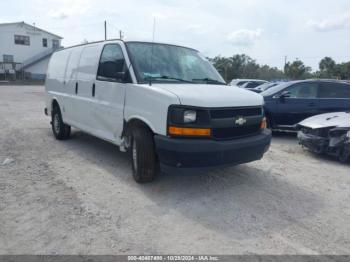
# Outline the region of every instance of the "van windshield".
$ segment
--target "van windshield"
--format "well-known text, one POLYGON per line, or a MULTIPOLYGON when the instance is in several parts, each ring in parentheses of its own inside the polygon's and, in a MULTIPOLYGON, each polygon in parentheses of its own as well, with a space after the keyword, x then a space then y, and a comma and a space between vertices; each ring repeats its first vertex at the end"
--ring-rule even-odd
POLYGON ((151 79, 152 82, 175 83, 195 83, 218 84, 226 84, 220 75, 212 65, 198 51, 188 48, 171 45, 154 43, 140 42, 127 42, 126 44, 128 51, 137 79, 139 83, 148 83, 151 79))

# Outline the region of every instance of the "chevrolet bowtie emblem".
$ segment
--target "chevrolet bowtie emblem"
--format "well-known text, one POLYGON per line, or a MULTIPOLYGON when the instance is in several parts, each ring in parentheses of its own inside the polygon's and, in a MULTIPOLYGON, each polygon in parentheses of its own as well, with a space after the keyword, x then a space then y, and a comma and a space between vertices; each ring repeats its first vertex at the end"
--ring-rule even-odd
POLYGON ((235 120, 235 124, 240 125, 244 125, 247 121, 244 117, 239 117, 235 120))

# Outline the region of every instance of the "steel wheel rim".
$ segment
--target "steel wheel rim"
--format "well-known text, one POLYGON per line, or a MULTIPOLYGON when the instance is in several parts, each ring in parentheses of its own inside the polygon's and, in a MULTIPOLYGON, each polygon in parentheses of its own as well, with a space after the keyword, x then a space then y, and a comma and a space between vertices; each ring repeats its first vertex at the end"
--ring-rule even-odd
POLYGON ((58 134, 60 130, 60 122, 59 115, 57 114, 55 114, 54 119, 54 124, 53 122, 54 126, 54 131, 55 129, 56 134, 58 134))
POLYGON ((135 171, 137 171, 137 146, 135 141, 133 141, 132 152, 132 158, 135 171))

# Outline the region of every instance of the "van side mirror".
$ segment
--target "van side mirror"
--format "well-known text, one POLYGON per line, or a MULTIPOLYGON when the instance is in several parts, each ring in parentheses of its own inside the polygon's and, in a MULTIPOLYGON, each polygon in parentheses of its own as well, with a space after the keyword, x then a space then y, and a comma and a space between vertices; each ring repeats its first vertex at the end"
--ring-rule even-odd
POLYGON ((114 76, 117 81, 121 81, 122 82, 124 81, 126 76, 126 72, 116 72, 114 75, 114 76))

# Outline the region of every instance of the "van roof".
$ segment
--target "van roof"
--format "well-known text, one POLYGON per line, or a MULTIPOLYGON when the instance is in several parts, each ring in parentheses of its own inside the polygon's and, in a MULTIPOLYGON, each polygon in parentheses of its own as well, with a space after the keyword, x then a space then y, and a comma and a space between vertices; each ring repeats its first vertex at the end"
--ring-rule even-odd
POLYGON ((128 43, 137 42, 142 43, 159 44, 175 46, 190 49, 195 51, 199 51, 193 48, 188 47, 175 44, 166 43, 160 42, 144 41, 140 40, 131 40, 125 41, 121 39, 110 39, 108 40, 103 40, 86 43, 71 46, 61 49, 57 50, 56 52, 57 52, 68 49, 76 47, 89 45, 92 44, 107 42, 122 41, 120 42, 128 43))

